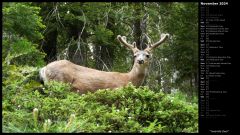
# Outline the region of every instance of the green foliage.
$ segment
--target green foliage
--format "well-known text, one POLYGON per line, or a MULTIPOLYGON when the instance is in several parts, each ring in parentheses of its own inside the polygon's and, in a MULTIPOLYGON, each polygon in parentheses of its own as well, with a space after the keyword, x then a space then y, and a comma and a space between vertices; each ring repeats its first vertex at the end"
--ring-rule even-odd
MULTIPOLYGON (((197 70, 197 3, 143 3, 136 5, 132 3, 68 3, 3 3, 3 44, 2 65, 3 69, 2 82, 2 116, 3 132, 106 132, 136 132, 151 133, 158 132, 162 133, 175 132, 198 132, 198 113, 197 98, 193 96, 194 101, 181 92, 166 94, 161 91, 165 88, 155 81, 158 75, 165 80, 169 80, 175 70, 179 70, 180 74, 178 82, 180 91, 187 93, 193 89, 186 83, 197 70), (150 73, 151 81, 146 81, 150 88, 146 87, 135 88, 131 85, 113 90, 100 90, 94 93, 89 93, 81 95, 71 91, 69 84, 64 84, 57 82, 50 82, 44 86, 37 82, 39 68, 44 65, 43 57, 46 55, 39 50, 39 40, 43 39, 56 40, 51 37, 43 37, 41 30, 47 26, 43 33, 47 36, 53 31, 57 31, 57 43, 56 47, 59 53, 66 49, 70 53, 80 54, 77 58, 85 59, 87 65, 93 65, 95 59, 91 48, 102 47, 100 53, 95 57, 102 59, 103 63, 108 58, 112 61, 111 70, 125 72, 132 66, 131 52, 121 45, 115 38, 118 34, 127 36, 129 43, 133 42, 132 27, 134 20, 141 19, 144 14, 149 14, 148 27, 146 32, 154 42, 159 40, 159 35, 164 32, 168 32, 173 36, 169 44, 165 44, 154 52, 157 60, 167 58, 169 61, 160 60, 161 66, 157 65, 156 67, 161 68, 161 74, 156 70, 152 68, 150 73), (141 10, 137 17, 133 14, 135 10, 141 10), (74 51, 69 51, 70 45, 74 51), (102 49, 106 48, 105 53, 102 49), (78 34, 82 34, 80 38, 78 34)), ((166 83, 165 86, 173 87, 172 83, 166 83)), ((51 49, 53 45, 47 46, 51 49)))
MULTIPOLYGON (((163 81, 168 82, 164 85, 174 85, 169 82, 175 71, 179 71, 178 77, 174 83, 175 88, 179 88, 185 82, 191 80, 194 82, 198 73, 198 10, 198 3, 194 2, 182 3, 184 2, 152 3, 107 3, 103 2, 93 3, 86 2, 82 3, 60 2, 58 3, 47 3, 35 4, 42 8, 41 13, 42 16, 45 20, 44 24, 47 24, 46 35, 46 39, 50 39, 54 44, 57 39, 57 45, 49 43, 47 48, 57 48, 58 56, 67 55, 66 58, 73 62, 94 68, 111 70, 125 72, 129 71, 132 64, 132 61, 128 59, 133 55, 116 40, 118 34, 127 36, 128 41, 132 43, 135 36, 133 26, 136 20, 142 20, 143 16, 147 15, 146 24, 146 32, 143 32, 148 35, 152 43, 158 41, 161 33, 170 33, 171 37, 169 40, 154 51, 155 61, 161 62, 162 69, 151 68, 150 79, 146 81, 147 86, 156 87, 160 84, 163 90, 165 86, 161 85, 159 81, 156 86, 152 86, 152 82, 155 82, 156 78, 162 78, 163 81), (47 32, 57 30, 56 40, 52 35, 48 35, 47 32), (159 59, 165 59, 166 57, 169 61, 162 61, 159 59)), ((196 83, 194 83, 191 92, 196 88, 196 83)))
POLYGON ((39 32, 41 28, 44 28, 44 26, 41 22, 41 17, 38 15, 40 8, 31 6, 27 3, 4 3, 3 14, 3 43, 2 50, 3 48, 2 61, 3 74, 2 77, 2 89, 3 101, 2 99, 3 110, 2 115, 5 116, 7 121, 12 121, 6 127, 9 131, 18 132, 28 132, 28 129, 19 129, 17 125, 21 125, 26 127, 28 124, 35 132, 37 125, 36 117, 33 121, 32 113, 25 111, 39 105, 41 96, 39 92, 35 91, 34 93, 31 92, 39 87, 39 83, 33 80, 37 80, 38 68, 44 64, 43 57, 44 59, 44 53, 41 53, 37 48, 37 44, 39 40, 43 38, 42 34, 39 32), (30 121, 25 118, 32 118, 31 120, 34 124, 29 124, 30 121), (23 96, 24 98, 20 97, 23 96))
POLYGON ((147 5, 147 10, 149 13, 149 27, 151 28, 156 27, 156 29, 150 30, 148 34, 152 35, 153 42, 159 40, 159 34, 154 33, 168 33, 172 36, 162 45, 154 51, 154 56, 150 72, 150 76, 147 78, 146 83, 152 89, 160 87, 163 91, 167 91, 173 88, 178 89, 192 97, 196 96, 196 92, 198 83, 198 23, 198 3, 194 2, 183 3, 181 2, 171 2, 166 3, 160 3, 158 4, 154 3, 147 5), (177 76, 173 77, 177 71, 177 76), (155 17, 159 15, 161 17, 155 17))
MULTIPOLYGON (((152 91, 147 87, 136 88, 131 85, 113 90, 100 90, 94 93, 89 93, 81 95, 70 91, 69 85, 56 82, 50 82, 44 90, 42 95, 37 88, 36 90, 28 89, 18 91, 17 96, 15 93, 9 94, 3 98, 3 131, 6 132, 147 132, 198 132, 198 117, 197 104, 185 101, 175 95, 167 95, 161 92, 156 93, 152 91), (11 104, 11 109, 9 108, 9 104, 11 104), (37 114, 33 114, 35 113, 37 107, 37 114), (20 120, 22 124, 19 124, 20 120)), ((32 82, 25 85, 33 85, 36 85, 32 82)), ((39 83, 38 87, 44 88, 39 83)), ((7 93, 5 86, 3 90, 7 93)))
POLYGON ((31 41, 35 41, 43 38, 42 34, 38 32, 41 29, 46 27, 42 24, 42 20, 40 16, 38 16, 40 9, 39 7, 30 6, 29 3, 2 3, 4 4, 3 13, 3 30, 8 34, 12 34, 21 36, 25 36, 23 37, 26 38, 31 41))
POLYGON ((170 60, 165 64, 169 64, 173 67, 173 71, 174 70, 180 71, 177 80, 180 84, 181 83, 193 77, 193 74, 197 74, 198 72, 198 12, 198 3, 173 3, 168 5, 163 6, 162 12, 171 11, 171 14, 167 14, 167 15, 163 20, 164 23, 169 25, 167 25, 163 26, 163 29, 167 31, 172 35, 173 35, 172 40, 169 45, 170 46, 165 46, 161 51, 162 55, 170 60))
POLYGON ((4 64, 26 65, 37 66, 42 66, 44 63, 43 59, 45 55, 42 53, 37 49, 37 44, 39 40, 43 38, 42 34, 38 31, 45 27, 42 23, 41 17, 38 15, 39 13, 40 8, 32 6, 26 3, 4 3, 3 14, 3 50, 2 59, 4 64))
POLYGON ((7 50, 8 47, 9 49, 7 56, 3 57, 3 62, 7 64, 23 65, 40 66, 44 65, 44 63, 43 59, 45 55, 45 54, 41 52, 37 49, 35 44, 33 44, 26 39, 22 38, 17 40, 11 44, 10 45, 5 42, 3 42, 3 49, 6 50, 7 50))
POLYGON ((96 26, 95 35, 94 37, 96 42, 98 43, 109 44, 110 41, 113 35, 113 32, 110 30, 105 28, 104 26, 100 25, 101 26, 96 26))

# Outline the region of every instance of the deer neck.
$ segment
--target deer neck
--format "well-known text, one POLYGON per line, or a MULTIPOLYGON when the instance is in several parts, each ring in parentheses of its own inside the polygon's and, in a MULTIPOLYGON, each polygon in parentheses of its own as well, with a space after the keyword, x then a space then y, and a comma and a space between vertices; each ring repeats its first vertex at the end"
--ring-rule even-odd
POLYGON ((129 77, 130 80, 128 80, 134 84, 132 85, 139 86, 143 83, 143 82, 148 70, 148 64, 144 64, 142 65, 135 63, 134 63, 132 70, 128 73, 129 77))

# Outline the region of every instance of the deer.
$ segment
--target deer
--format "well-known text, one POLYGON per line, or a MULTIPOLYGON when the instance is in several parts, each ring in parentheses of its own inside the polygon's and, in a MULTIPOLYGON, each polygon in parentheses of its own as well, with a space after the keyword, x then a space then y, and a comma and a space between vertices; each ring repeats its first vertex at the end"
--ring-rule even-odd
POLYGON ((169 34, 161 34, 161 37, 159 41, 153 44, 147 44, 147 47, 143 50, 139 50, 136 45, 136 42, 131 43, 133 44, 128 43, 125 36, 118 35, 117 37, 118 41, 133 52, 134 59, 134 63, 131 70, 127 73, 113 72, 102 71, 82 66, 77 65, 67 60, 60 60, 52 62, 40 69, 39 73, 40 77, 44 84, 51 80, 58 81, 65 83, 69 83, 74 91, 83 94, 89 92, 94 92, 100 89, 113 89, 122 87, 127 85, 130 83, 137 87, 141 86, 147 74, 150 60, 151 60, 153 50, 165 41, 169 36, 169 34))

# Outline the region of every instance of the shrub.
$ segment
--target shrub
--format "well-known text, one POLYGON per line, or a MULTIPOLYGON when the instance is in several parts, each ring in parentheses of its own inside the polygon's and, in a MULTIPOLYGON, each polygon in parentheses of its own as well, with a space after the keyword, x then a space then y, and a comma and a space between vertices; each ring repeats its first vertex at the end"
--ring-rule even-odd
POLYGON ((20 91, 17 93, 12 92, 9 96, 3 98, 3 132, 164 132, 198 132, 198 111, 197 104, 193 103, 193 104, 179 98, 175 98, 176 95, 168 95, 161 92, 156 93, 152 91, 147 87, 136 88, 131 85, 113 90, 99 90, 94 93, 89 93, 81 95, 75 92, 70 92, 70 88, 69 85, 56 82, 51 82, 44 88, 42 85, 32 81, 25 85, 27 89, 20 91), (35 108, 38 108, 37 124, 34 124, 34 119, 32 113, 35 108), (30 89, 29 85, 32 85, 36 88, 38 84, 38 89, 30 89), (43 93, 39 92, 39 88, 44 89, 43 93))

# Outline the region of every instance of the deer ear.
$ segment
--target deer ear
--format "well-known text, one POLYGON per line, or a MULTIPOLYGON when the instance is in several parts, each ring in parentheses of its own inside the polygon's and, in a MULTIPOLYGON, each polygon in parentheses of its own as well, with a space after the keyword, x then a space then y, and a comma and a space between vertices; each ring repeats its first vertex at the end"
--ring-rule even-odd
POLYGON ((132 44, 135 49, 136 47, 136 42, 132 42, 134 43, 132 44))
POLYGON ((126 37, 124 36, 122 36, 122 38, 125 42, 126 41, 126 37))
POLYGON ((151 46, 152 48, 151 44, 148 44, 146 48, 144 50, 148 52, 151 52, 152 51, 151 46))

